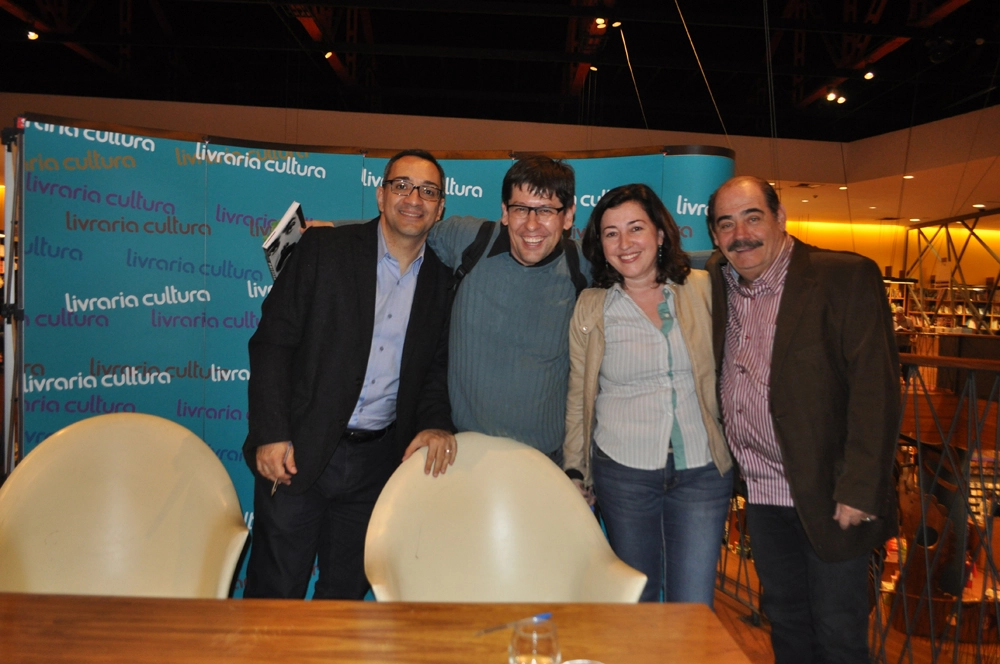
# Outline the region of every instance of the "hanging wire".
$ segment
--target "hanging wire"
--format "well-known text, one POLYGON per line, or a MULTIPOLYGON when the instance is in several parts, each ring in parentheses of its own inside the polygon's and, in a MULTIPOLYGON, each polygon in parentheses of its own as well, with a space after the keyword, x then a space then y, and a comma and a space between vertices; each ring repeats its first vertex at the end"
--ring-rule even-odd
POLYGON ((770 144, 772 176, 778 186, 780 195, 780 178, 777 137, 776 106, 774 84, 772 53, 771 47, 768 4, 767 0, 763 0, 763 14, 765 49, 766 74, 769 100, 769 118, 771 139, 770 144))
POLYGON ((723 130, 729 148, 734 149, 730 138, 706 75, 684 17, 679 4, 679 0, 674 0, 679 15, 693 53, 712 102, 714 108, 723 130))
MULTIPOLYGON (((851 205, 851 190, 848 186, 847 191, 847 203, 849 223, 851 227, 851 243, 852 251, 856 252, 855 235, 853 224, 853 215, 851 205)), ((846 172, 846 158, 845 154, 844 143, 840 141, 840 147, 842 166, 843 180, 846 187, 848 180, 846 172)))
MULTIPOLYGON (((912 140, 913 128, 915 123, 917 102, 919 96, 918 91, 919 78, 914 80, 914 92, 913 101, 911 107, 911 116, 910 125, 907 131, 906 145, 902 170, 904 175, 907 173, 909 156, 912 140)), ((906 180, 901 177, 899 188, 899 195, 896 214, 897 226, 900 219, 902 209, 903 197, 906 180)), ((895 266, 895 258, 898 242, 898 234, 894 232, 890 257, 890 263, 895 266)), ((909 241, 907 232, 905 241, 909 241)), ((908 268, 905 264, 904 270, 908 268)))
POLYGON ((645 114, 643 106, 630 59, 623 29, 620 29, 620 33, 625 51, 626 59, 633 83, 645 127, 648 131, 649 127, 645 114))
MULTIPOLYGON (((979 185, 989 172, 996 162, 996 156, 988 169, 986 169, 977 183, 971 188, 961 204, 958 203, 958 198, 961 190, 961 186, 972 158, 973 152, 976 145, 984 114, 980 113, 978 118, 971 142, 970 140, 969 148, 966 160, 964 164, 954 196, 950 214, 954 215, 958 213, 959 209, 967 204, 979 185)), ((993 75, 987 88, 983 105, 983 109, 988 108, 991 92, 995 87, 1000 66, 1000 57, 998 57, 997 63, 994 69, 993 75)))

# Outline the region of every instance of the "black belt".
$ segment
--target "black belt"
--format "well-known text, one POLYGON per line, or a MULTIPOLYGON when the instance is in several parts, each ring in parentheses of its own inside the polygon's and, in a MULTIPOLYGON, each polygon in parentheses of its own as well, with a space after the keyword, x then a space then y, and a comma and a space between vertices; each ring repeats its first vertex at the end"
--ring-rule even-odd
POLYGON ((352 442, 363 443, 382 438, 388 430, 388 426, 379 430, 345 429, 342 439, 352 442))

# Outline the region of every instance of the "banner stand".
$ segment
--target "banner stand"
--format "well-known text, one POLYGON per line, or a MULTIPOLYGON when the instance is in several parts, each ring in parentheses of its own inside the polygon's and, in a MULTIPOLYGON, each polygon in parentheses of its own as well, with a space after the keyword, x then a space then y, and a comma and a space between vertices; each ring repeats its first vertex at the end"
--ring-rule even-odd
POLYGON ((21 237, 23 213, 23 132, 19 121, 19 128, 3 128, 2 136, 5 164, 4 245, 4 264, 3 302, 0 306, 0 313, 4 320, 4 419, 3 454, 0 481, 1 486, 21 457, 23 449, 23 418, 21 414, 23 350, 22 344, 23 320, 23 286, 21 276, 21 237))

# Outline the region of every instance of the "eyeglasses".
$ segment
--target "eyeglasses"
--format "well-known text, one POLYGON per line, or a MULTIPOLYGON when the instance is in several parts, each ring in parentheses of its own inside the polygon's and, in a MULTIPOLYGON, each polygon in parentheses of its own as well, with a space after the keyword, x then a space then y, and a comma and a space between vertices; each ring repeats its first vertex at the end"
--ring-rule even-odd
POLYGON ((438 186, 424 184, 420 185, 416 185, 407 179, 397 178, 384 181, 391 192, 399 196, 408 196, 415 187, 417 189, 419 197, 426 201, 435 202, 441 199, 443 192, 438 186))
POLYGON ((507 210, 508 214, 512 217, 519 220, 527 219, 530 213, 534 212, 539 221, 547 221, 552 219, 565 210, 565 206, 558 207, 542 206, 508 205, 507 210))

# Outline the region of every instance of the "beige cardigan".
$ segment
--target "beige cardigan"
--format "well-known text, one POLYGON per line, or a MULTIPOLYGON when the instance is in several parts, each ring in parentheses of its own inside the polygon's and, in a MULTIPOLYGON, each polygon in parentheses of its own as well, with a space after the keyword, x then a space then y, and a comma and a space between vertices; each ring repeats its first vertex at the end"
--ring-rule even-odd
MULTIPOLYGON (((564 444, 564 469, 578 469, 584 476, 584 485, 591 486, 590 447, 595 419, 595 407, 599 384, 599 374, 605 347, 603 312, 607 290, 592 288, 582 292, 577 302, 570 326, 570 373, 566 412, 566 436, 564 444)), ((712 346, 711 285, 708 273, 702 270, 692 270, 684 285, 667 284, 674 294, 680 330, 690 356, 698 400, 708 439, 710 454, 721 475, 732 467, 732 460, 725 441, 717 397, 715 365, 712 346)))

